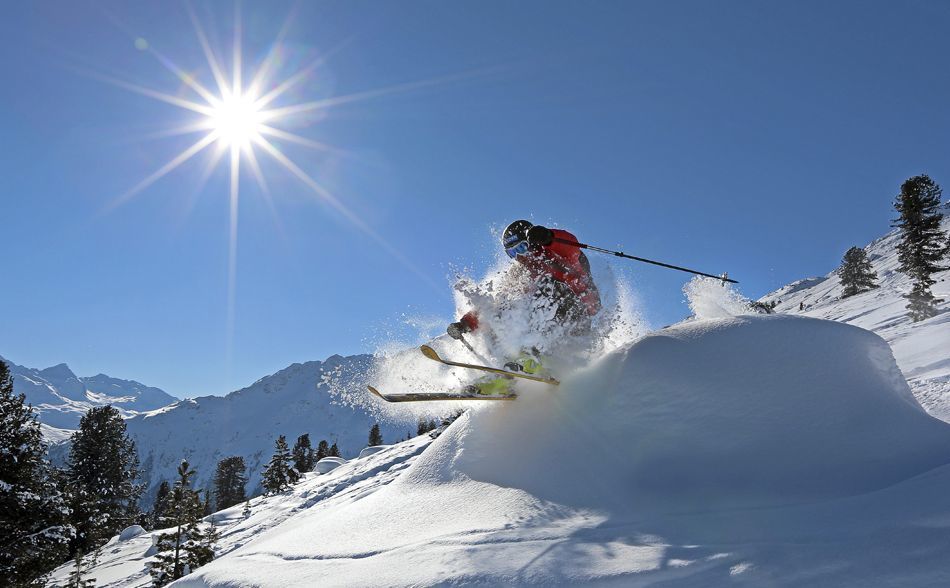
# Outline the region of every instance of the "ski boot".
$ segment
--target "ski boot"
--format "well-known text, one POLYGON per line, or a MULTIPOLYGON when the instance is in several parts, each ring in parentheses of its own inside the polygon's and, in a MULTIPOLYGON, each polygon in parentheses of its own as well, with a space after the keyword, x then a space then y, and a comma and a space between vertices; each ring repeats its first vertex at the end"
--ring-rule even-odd
POLYGON ((518 372, 522 372, 532 375, 545 376, 549 375, 543 365, 541 352, 533 346, 530 350, 523 350, 518 359, 506 363, 504 367, 509 371, 518 372))
POLYGON ((474 396, 507 396, 514 393, 512 386, 513 384, 513 379, 505 376, 488 376, 465 387, 465 392, 474 396))

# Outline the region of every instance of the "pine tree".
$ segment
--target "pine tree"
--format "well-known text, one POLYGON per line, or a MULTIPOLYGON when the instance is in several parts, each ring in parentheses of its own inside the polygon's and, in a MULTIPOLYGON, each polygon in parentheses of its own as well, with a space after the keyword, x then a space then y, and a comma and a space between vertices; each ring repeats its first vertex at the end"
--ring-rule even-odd
POLYGON ((419 417, 417 425, 417 436, 421 436, 429 431, 427 421, 423 417, 419 417))
POLYGON ((137 501, 144 487, 136 482, 138 476, 138 460, 134 443, 126 434, 126 425, 119 412, 111 406, 92 408, 81 418, 79 430, 72 436, 66 474, 73 523, 78 531, 72 546, 72 555, 79 551, 89 554, 138 518, 137 501))
POLYGON ((251 509, 249 500, 247 500, 242 511, 242 515, 244 519, 246 519, 250 517, 252 513, 251 514, 251 509))
POLYGON ((242 456, 230 456, 218 462, 214 478, 214 491, 217 511, 228 508, 246 500, 246 485, 247 481, 246 466, 242 456))
POLYGON ((441 423, 442 426, 448 426, 456 420, 465 413, 465 409, 457 409, 452 413, 442 418, 441 423))
POLYGON ((326 457, 330 455, 330 450, 328 442, 325 440, 321 440, 318 445, 315 457, 315 463, 326 457))
POLYGON ((0 359, 0 583, 11 586, 42 586, 44 577, 53 568, 67 559, 69 542, 74 537, 74 529, 68 522, 69 511, 58 486, 56 473, 45 458, 46 448, 42 441, 42 435, 31 406, 25 403, 25 395, 14 395, 12 377, 6 364, 0 359))
POLYGON ((876 282, 877 276, 864 250, 857 247, 851 247, 844 255, 842 263, 838 270, 839 277, 843 288, 842 299, 879 287, 876 282))
POLYGON ((341 457, 340 454, 336 441, 331 446, 328 452, 328 456, 337 457, 341 457))
POLYGON ((67 588, 95 588, 95 578, 84 579, 84 576, 88 573, 89 569, 95 566, 97 562, 97 554, 95 553, 88 556, 79 551, 74 559, 74 566, 67 584, 67 588))
POLYGON ((188 462, 183 460, 178 469, 179 478, 171 492, 167 496, 164 510, 166 514, 159 523, 162 528, 174 528, 173 532, 160 534, 157 544, 158 552, 151 566, 150 572, 155 586, 163 586, 189 573, 214 559, 213 543, 218 535, 212 525, 209 530, 204 532, 200 529, 201 515, 203 507, 199 493, 190 488, 191 480, 196 471, 190 469, 188 462))
POLYGON ((262 480, 262 485, 266 491, 273 493, 278 493, 283 491, 291 486, 293 477, 291 463, 291 456, 287 445, 285 436, 280 435, 275 444, 275 452, 263 473, 262 480))
POLYGON ((384 442, 380 430, 378 423, 375 423, 369 432, 368 441, 369 446, 382 445, 384 442))
POLYGON ((907 294, 909 315, 915 323, 936 315, 936 304, 943 301, 934 297, 930 289, 935 282, 931 275, 945 268, 939 263, 948 252, 947 237, 939 227, 943 216, 939 209, 940 205, 941 189, 932 179, 925 175, 910 178, 902 184, 900 194, 896 197, 894 206, 901 216, 892 224, 900 230, 901 240, 897 247, 900 271, 910 276, 913 282, 912 291, 907 294))
POLYGON ((311 445, 309 434, 303 434, 297 438, 292 451, 294 467, 300 474, 312 471, 316 462, 314 452, 311 445))
POLYGON ((163 517, 165 513, 163 511, 167 495, 169 494, 171 487, 167 480, 162 480, 159 486, 150 516, 150 526, 152 530, 157 528, 157 521, 163 517))

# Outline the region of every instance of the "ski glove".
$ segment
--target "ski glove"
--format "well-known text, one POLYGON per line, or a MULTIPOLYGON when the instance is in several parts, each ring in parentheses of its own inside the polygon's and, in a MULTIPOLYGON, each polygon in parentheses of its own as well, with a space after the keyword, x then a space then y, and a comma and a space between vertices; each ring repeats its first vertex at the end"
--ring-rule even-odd
POLYGON ((447 334, 454 339, 460 340, 464 336, 462 335, 471 331, 471 330, 467 324, 462 321, 449 324, 446 330, 447 334))
POLYGON ((551 244, 554 238, 553 231, 543 226, 535 225, 530 228, 527 232, 527 239, 529 244, 533 246, 546 246, 551 244))

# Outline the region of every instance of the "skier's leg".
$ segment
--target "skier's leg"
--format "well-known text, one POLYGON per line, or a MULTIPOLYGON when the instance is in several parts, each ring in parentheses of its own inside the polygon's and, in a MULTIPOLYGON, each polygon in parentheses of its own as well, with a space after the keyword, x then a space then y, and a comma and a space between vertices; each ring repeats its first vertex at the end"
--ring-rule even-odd
POLYGON ((472 394, 491 396, 502 395, 508 395, 513 393, 512 385, 513 381, 510 377, 500 376, 486 376, 465 387, 465 391, 472 394))

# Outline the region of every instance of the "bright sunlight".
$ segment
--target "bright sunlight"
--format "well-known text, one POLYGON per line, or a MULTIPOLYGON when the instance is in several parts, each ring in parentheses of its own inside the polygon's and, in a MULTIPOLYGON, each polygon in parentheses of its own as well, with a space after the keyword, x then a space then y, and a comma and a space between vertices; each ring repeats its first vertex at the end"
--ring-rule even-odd
POLYGON ((220 102, 212 105, 212 110, 208 117, 208 125, 222 145, 228 147, 234 146, 245 148, 253 141, 258 139, 263 129, 262 125, 264 116, 252 97, 245 94, 227 95, 220 102))

